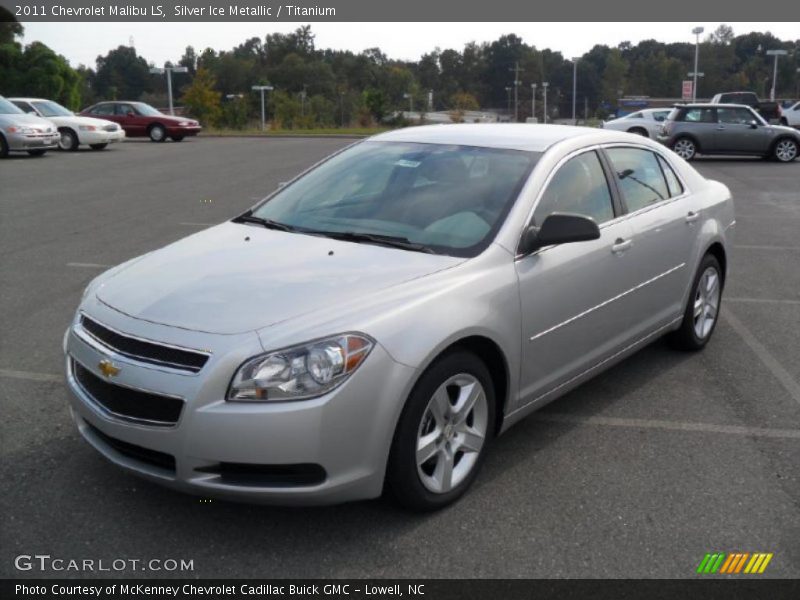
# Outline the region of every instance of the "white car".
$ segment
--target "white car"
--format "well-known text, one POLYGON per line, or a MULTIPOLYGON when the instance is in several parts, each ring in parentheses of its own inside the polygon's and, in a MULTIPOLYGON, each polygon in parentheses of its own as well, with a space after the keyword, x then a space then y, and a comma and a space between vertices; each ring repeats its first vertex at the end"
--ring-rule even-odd
POLYGON ((782 114, 780 120, 781 125, 792 127, 800 129, 800 101, 787 108, 782 109, 782 114))
POLYGON ((653 139, 657 138, 659 129, 662 123, 671 112, 671 108, 658 108, 654 109, 644 109, 610 121, 604 121, 601 128, 627 132, 644 136, 653 139))
POLYGON ((34 114, 52 121, 57 125, 60 134, 59 149, 70 151, 77 150, 80 145, 87 145, 94 150, 101 150, 106 148, 108 144, 120 142, 125 139, 125 132, 118 124, 107 120, 76 115, 61 105, 50 100, 35 98, 8 98, 12 103, 26 113, 34 114))

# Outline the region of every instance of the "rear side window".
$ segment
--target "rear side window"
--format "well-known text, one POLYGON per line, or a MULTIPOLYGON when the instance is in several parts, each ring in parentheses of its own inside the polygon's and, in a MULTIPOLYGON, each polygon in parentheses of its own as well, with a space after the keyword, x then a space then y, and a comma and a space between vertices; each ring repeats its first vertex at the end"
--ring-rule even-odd
POLYGON ((28 103, 20 101, 11 101, 12 103, 20 109, 25 112, 29 112, 33 111, 33 109, 28 103))
POLYGON ((114 115, 114 104, 102 104, 96 106, 91 110, 91 114, 102 115, 114 115))
POLYGON ((694 108, 689 108, 684 111, 678 120, 688 122, 711 123, 715 123, 716 121, 713 108, 704 108, 696 107, 694 108))
POLYGON ((571 159, 562 165, 549 184, 534 213, 534 220, 537 225, 541 225, 545 218, 553 212, 570 213, 591 217, 599 224, 614 218, 612 199, 606 177, 596 152, 590 151, 571 159))
POLYGON ((668 188, 670 197, 675 197, 681 195, 683 192, 683 187, 674 171, 662 156, 658 156, 658 161, 662 169, 668 188))
POLYGON ((747 124, 754 120, 754 118, 751 112, 744 108, 735 107, 731 108, 717 108, 718 119, 720 123, 729 124, 747 124))
POLYGON ((664 174, 655 154, 648 150, 633 148, 610 148, 606 151, 617 178, 617 182, 629 212, 634 212, 647 206, 669 198, 670 194, 664 174))

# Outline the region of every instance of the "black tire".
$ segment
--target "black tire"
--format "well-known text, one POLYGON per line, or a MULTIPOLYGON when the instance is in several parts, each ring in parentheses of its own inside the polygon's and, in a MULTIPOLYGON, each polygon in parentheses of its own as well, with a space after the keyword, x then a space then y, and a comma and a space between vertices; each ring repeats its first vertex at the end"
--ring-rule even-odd
POLYGON ((167 139, 167 135, 166 130, 161 124, 156 124, 151 126, 148 132, 151 141, 158 143, 163 143, 167 139))
POLYGON ((48 150, 42 149, 37 149, 35 150, 29 150, 27 151, 30 156, 37 157, 43 156, 47 151, 48 150))
POLYGON ((650 137, 648 132, 646 129, 639 127, 635 127, 628 130, 628 133, 630 133, 642 136, 648 138, 650 137))
POLYGON ((788 119, 787 121, 786 117, 781 117, 780 121, 779 122, 781 126, 788 126, 788 119))
POLYGON ((788 163, 793 162, 797 157, 800 152, 800 146, 797 141, 787 137, 777 140, 772 150, 772 157, 779 162, 788 163))
MULTIPOLYGON (((487 446, 494 434, 495 418, 495 397, 491 376, 484 362, 472 353, 464 350, 456 350, 437 359, 423 374, 417 382, 406 403, 396 428, 387 467, 386 488, 398 503, 407 508, 419 511, 428 511, 442 508, 458 499, 471 485, 478 473, 487 452, 487 446), (452 377, 463 374, 469 375, 478 381, 483 389, 487 407, 485 436, 474 463, 461 482, 448 491, 441 493, 430 491, 422 482, 418 469, 416 457, 417 440, 430 402, 435 392, 452 377)), ((466 454, 459 456, 456 452, 455 465, 457 466, 466 454)))
POLYGON ((77 151, 79 146, 79 140, 77 134, 73 130, 66 128, 59 130, 61 137, 59 141, 59 149, 63 151, 77 151))
POLYGON ((185 136, 172 136, 172 140, 175 142, 179 142, 183 141, 184 137, 185 136))
POLYGON ((697 144, 694 139, 687 136, 683 136, 676 139, 672 144, 671 149, 682 158, 685 160, 690 161, 696 157, 698 150, 697 144))
POLYGON ((688 351, 698 351, 705 347, 712 336, 719 319, 719 312, 721 308, 722 293, 724 288, 724 276, 717 258, 711 254, 706 254, 698 267, 684 313, 680 328, 668 335, 668 339, 671 345, 678 349, 688 351), (698 335, 695 326, 695 306, 698 299, 698 288, 701 280, 708 269, 714 269, 718 278, 719 299, 715 318, 709 330, 702 336, 698 335))
POLYGON ((7 157, 9 152, 9 148, 7 143, 3 135, 0 135, 0 158, 4 158, 7 157))
POLYGON ((98 144, 91 144, 90 147, 92 150, 96 150, 97 151, 105 149, 108 145, 108 143, 100 143, 98 144))

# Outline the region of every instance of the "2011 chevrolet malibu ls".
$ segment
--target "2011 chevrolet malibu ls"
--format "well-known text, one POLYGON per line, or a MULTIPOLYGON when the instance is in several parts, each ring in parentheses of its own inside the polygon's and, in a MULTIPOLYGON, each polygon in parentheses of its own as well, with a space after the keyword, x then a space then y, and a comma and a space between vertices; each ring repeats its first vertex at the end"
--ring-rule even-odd
POLYGON ((300 504, 329 503, 380 496, 385 486, 402 504, 422 510, 441 507, 457 499, 475 479, 492 438, 535 410, 666 333, 681 347, 697 351, 710 340, 719 312, 735 212, 728 188, 702 177, 687 162, 653 141, 627 133, 550 125, 445 125, 403 129, 354 144, 314 166, 239 217, 113 268, 90 283, 64 339, 72 412, 82 436, 109 460, 137 474, 186 492, 251 501, 300 504))

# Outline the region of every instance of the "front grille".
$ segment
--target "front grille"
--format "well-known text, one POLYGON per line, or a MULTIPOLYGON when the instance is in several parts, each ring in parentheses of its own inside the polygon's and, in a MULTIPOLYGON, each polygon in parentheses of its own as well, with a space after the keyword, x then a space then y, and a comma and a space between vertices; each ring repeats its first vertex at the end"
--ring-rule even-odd
POLYGON ((222 462, 216 465, 199 469, 200 472, 217 474, 220 478, 220 482, 229 485, 255 487, 286 487, 309 486, 320 484, 326 480, 326 472, 321 465, 308 463, 298 464, 258 464, 222 462))
POLYGON ((181 349, 143 340, 119 333, 106 327, 86 316, 81 315, 81 324, 84 330, 101 343, 117 353, 141 362, 183 370, 195 373, 199 372, 208 360, 208 355, 196 352, 181 349))
POLYGON ((158 451, 146 448, 117 439, 106 434, 87 422, 85 422, 90 431, 103 442, 124 456, 155 467, 166 470, 173 474, 176 472, 176 464, 174 456, 158 451))
POLYGON ((111 124, 104 126, 104 131, 108 132, 112 132, 117 131, 117 125, 115 124, 111 124))
POLYGON ((83 390, 87 394, 99 405, 113 415, 121 418, 158 426, 170 426, 175 424, 179 419, 184 403, 182 399, 139 390, 114 384, 107 381, 97 376, 78 363, 73 360, 73 374, 77 382, 83 390))

